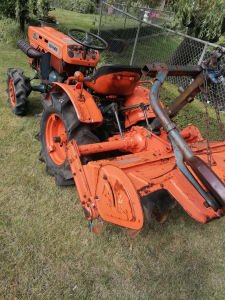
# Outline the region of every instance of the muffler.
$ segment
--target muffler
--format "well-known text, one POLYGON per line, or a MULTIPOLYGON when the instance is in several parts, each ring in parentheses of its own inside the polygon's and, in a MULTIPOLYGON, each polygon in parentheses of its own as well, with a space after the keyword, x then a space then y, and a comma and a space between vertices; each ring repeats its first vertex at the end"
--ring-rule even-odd
POLYGON ((43 53, 40 52, 34 48, 27 42, 23 40, 19 40, 17 46, 18 44, 18 48, 24 52, 29 58, 39 58, 41 57, 43 53))

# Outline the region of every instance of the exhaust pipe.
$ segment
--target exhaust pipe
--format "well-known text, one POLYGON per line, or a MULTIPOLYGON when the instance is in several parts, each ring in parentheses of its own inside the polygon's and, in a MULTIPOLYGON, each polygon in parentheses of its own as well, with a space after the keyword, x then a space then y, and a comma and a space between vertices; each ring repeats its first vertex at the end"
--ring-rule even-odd
POLYGON ((42 55, 43 54, 34 48, 27 42, 23 40, 19 40, 17 44, 19 49, 23 51, 29 58, 40 58, 42 55))

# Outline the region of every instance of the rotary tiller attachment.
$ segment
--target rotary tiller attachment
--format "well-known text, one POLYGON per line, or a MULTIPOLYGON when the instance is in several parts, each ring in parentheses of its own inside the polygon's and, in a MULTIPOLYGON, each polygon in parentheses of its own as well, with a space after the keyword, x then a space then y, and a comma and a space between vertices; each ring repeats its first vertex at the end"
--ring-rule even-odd
POLYGON ((144 75, 156 78, 150 92, 150 104, 157 118, 148 128, 133 126, 123 134, 111 136, 107 141, 83 145, 78 145, 74 139, 66 145, 67 156, 85 215, 90 222, 94 220, 105 221, 124 227, 136 232, 142 228, 144 223, 150 219, 153 212, 157 215, 160 222, 165 220, 168 213, 174 206, 175 199, 192 218, 201 223, 205 223, 224 216, 225 210, 225 142, 206 142, 197 128, 191 124, 180 132, 170 118, 174 117, 185 105, 191 101, 200 90, 205 81, 205 72, 201 66, 188 67, 184 66, 170 66, 159 64, 145 66, 143 70, 144 75), (192 76, 194 79, 188 88, 178 97, 176 102, 166 111, 162 106, 159 100, 159 89, 167 76, 192 76), (109 153, 115 150, 121 152, 120 156, 90 161, 86 164, 81 164, 82 156, 91 155, 97 153, 109 153), (209 143, 213 161, 212 167, 207 165, 208 157, 207 147, 209 143), (153 134, 156 128, 160 130, 160 135, 153 134))
MULTIPOLYGON (((145 222, 150 218, 153 212, 158 214, 158 220, 163 222, 167 214, 174 206, 175 199, 192 218, 199 222, 204 223, 223 216, 223 210, 224 204, 214 197, 213 190, 209 191, 192 171, 189 165, 182 161, 183 167, 178 157, 170 143, 165 132, 158 136, 141 127, 137 126, 124 134, 123 138, 119 135, 112 137, 106 142, 78 146, 74 140, 70 141, 67 146, 67 154, 82 206, 89 221, 96 220, 101 220, 134 230, 140 230, 145 222), (88 162, 85 166, 81 164, 81 156, 112 151, 116 149, 122 151, 126 154, 117 157, 88 162), (159 191, 164 194, 156 195, 159 191), (207 199, 211 200, 208 205, 207 199), (218 206, 213 207, 212 203, 218 206)), ((209 182, 209 178, 203 174, 207 157, 207 147, 198 130, 193 126, 189 126, 179 134, 189 146, 197 159, 198 165, 193 167, 199 174, 209 182)), ((215 181, 212 185, 218 182, 224 189, 225 173, 225 142, 211 143, 212 154, 214 160, 213 171, 209 170, 209 174, 222 179, 215 181)))

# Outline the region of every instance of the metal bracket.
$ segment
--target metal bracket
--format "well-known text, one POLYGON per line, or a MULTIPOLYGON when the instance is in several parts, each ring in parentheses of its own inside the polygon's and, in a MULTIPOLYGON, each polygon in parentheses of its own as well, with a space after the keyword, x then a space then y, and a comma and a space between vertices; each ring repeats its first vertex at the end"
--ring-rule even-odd
POLYGON ((210 206, 211 207, 216 211, 220 208, 217 203, 212 197, 212 196, 205 191, 197 181, 185 165, 183 161, 183 155, 178 147, 175 143, 172 137, 170 137, 170 140, 173 147, 175 159, 178 167, 179 169, 188 180, 196 189, 205 200, 206 202, 206 206, 210 206))

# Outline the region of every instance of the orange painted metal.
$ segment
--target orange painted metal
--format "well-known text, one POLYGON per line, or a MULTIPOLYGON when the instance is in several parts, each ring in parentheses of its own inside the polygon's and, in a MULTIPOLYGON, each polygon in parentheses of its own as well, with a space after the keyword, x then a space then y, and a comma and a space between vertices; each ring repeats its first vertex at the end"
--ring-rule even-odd
POLYGON ((143 227, 144 220, 143 213, 141 205, 139 196, 134 185, 127 175, 119 168, 110 164, 105 166, 100 169, 99 174, 96 193, 96 202, 97 208, 102 219, 109 222, 125 227, 132 229, 138 230, 143 227))
MULTIPOLYGON (((188 214, 198 222, 205 223, 216 218, 223 216, 224 212, 221 209, 216 212, 211 208, 204 205, 205 201, 202 197, 177 167, 173 152, 166 134, 162 133, 160 137, 153 134, 144 128, 137 126, 125 134, 123 139, 117 135, 111 138, 106 142, 95 144, 77 146, 74 140, 67 144, 67 153, 73 174, 78 190, 82 205, 89 213, 89 219, 99 219, 132 229, 139 230, 143 225, 143 215, 140 198, 146 196, 159 189, 166 189, 175 198, 188 214), (114 158, 89 162, 87 165, 82 166, 80 162, 80 156, 88 154, 113 150, 116 149, 124 151, 124 155, 114 158)), ((207 161, 207 144, 202 138, 198 130, 192 124, 182 131, 182 136, 188 141, 190 141, 190 145, 195 154, 205 161, 207 161)), ((225 142, 215 142, 211 144, 214 163, 213 170, 225 183, 225 142)))
POLYGON ((96 103, 93 98, 92 95, 85 90, 76 89, 76 85, 70 85, 57 82, 55 82, 52 89, 51 89, 50 93, 54 91, 61 91, 65 92, 72 103, 77 114, 79 120, 84 123, 94 123, 97 125, 102 123, 103 119, 102 113, 101 112, 97 106, 96 103))
POLYGON ((144 218, 139 196, 129 177, 118 167, 107 165, 101 168, 101 165, 89 167, 89 164, 83 167, 80 161, 80 155, 79 148, 73 140, 67 144, 67 154, 71 168, 72 173, 79 193, 81 204, 84 209, 87 219, 90 220, 98 219, 113 223, 120 226, 126 227, 131 229, 138 230, 143 228, 144 218), (95 176, 87 176, 87 174, 95 174, 95 176), (91 186, 97 187, 92 191, 91 186))
POLYGON ((57 165, 61 165, 65 162, 66 158, 66 149, 67 135, 66 130, 64 124, 62 120, 58 114, 51 114, 47 120, 46 125, 45 136, 46 146, 49 153, 49 155, 53 162, 57 165), (55 140, 56 138, 61 140, 57 142, 55 140))
POLYGON ((98 64, 99 60, 99 53, 96 49, 94 53, 85 53, 84 49, 81 45, 77 43, 68 36, 61 32, 60 32, 53 28, 49 27, 37 27, 29 26, 28 31, 29 40, 31 45, 32 46, 42 52, 52 54, 55 58, 51 63, 58 66, 56 69, 57 71, 60 66, 59 64, 63 61, 69 64, 94 67, 98 64), (69 53, 71 50, 73 53, 73 57, 69 57, 69 53), (71 46, 76 48, 76 50, 67 48, 71 46))
POLYGON ((128 96, 133 94, 135 87, 136 87, 141 76, 140 74, 135 73, 131 71, 124 71, 122 72, 118 72, 105 75, 100 77, 93 81, 85 80, 84 83, 85 86, 95 91, 96 93, 108 96, 128 96))
MULTIPOLYGON (((126 98, 126 100, 124 103, 124 107, 128 107, 132 106, 136 104, 142 104, 149 105, 149 89, 140 85, 136 86, 132 94, 126 98)), ((146 120, 142 109, 141 108, 137 108, 125 112, 125 127, 127 128, 133 125, 142 120, 146 120)), ((155 114, 152 109, 150 105, 146 112, 148 119, 152 119, 156 117, 155 114)), ((146 81, 139 81, 138 84, 145 82, 146 81)))
MULTIPOLYGON (((142 86, 137 86, 134 90, 132 94, 128 97, 127 98, 124 104, 124 107, 127 107, 132 106, 136 104, 143 103, 148 105, 149 103, 149 89, 146 88, 142 86)), ((137 123, 137 122, 145 119, 143 112, 141 108, 138 108, 125 112, 125 127, 127 128, 137 123)), ((150 105, 147 111, 147 117, 150 118, 155 118, 155 115, 150 105)))
POLYGON ((14 83, 13 79, 10 78, 8 84, 9 93, 9 97, 12 107, 15 108, 16 104, 16 97, 14 83))
POLYGON ((92 194, 90 184, 91 186, 92 182, 88 181, 84 170, 85 166, 83 166, 80 159, 80 155, 78 147, 75 141, 73 140, 68 143, 66 148, 68 160, 70 165, 72 174, 76 185, 80 200, 82 206, 84 210, 86 218, 90 221, 94 219, 100 218, 99 214, 96 207, 96 200, 93 193, 92 194))

